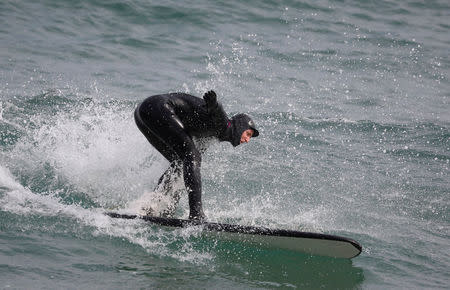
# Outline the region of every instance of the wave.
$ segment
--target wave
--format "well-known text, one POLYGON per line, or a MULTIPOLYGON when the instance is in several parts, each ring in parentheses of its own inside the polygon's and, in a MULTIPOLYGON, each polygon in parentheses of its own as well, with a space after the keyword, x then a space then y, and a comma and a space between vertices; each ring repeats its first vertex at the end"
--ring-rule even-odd
POLYGON ((291 112, 283 112, 262 113, 256 114, 257 118, 261 120, 260 122, 267 123, 271 125, 290 125, 297 124, 302 126, 302 128, 314 130, 330 129, 345 130, 349 130, 357 132, 376 132, 409 133, 416 131, 422 132, 423 134, 428 133, 427 137, 440 136, 439 141, 445 141, 448 136, 450 130, 448 128, 450 124, 445 123, 429 122, 395 123, 383 123, 370 120, 353 120, 346 118, 324 117, 308 116, 310 117, 301 116, 297 113, 291 112))
POLYGON ((116 206, 125 202, 142 191, 142 187, 154 183, 159 170, 163 170, 165 162, 146 142, 135 127, 132 115, 134 103, 126 101, 115 101, 98 103, 92 99, 85 98, 80 100, 47 92, 39 96, 16 98, 2 103, 11 103, 4 109, 0 127, 3 128, 0 141, 2 145, 0 158, 19 179, 21 184, 37 192, 45 193, 57 190, 69 202, 85 202, 87 207, 97 204, 103 206, 116 206))

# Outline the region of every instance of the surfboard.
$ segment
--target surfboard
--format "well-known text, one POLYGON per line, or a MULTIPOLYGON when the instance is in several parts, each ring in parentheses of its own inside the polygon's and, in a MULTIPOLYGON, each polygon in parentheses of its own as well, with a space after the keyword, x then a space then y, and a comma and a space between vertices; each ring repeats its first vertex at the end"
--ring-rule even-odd
POLYGON ((158 217, 123 214, 112 212, 108 212, 105 214, 113 218, 130 219, 139 219, 157 225, 169 227, 182 228, 194 226, 200 226, 202 231, 209 235, 214 235, 224 239, 242 242, 248 242, 263 247, 280 249, 314 255, 351 259, 359 255, 362 250, 362 246, 354 240, 344 237, 326 234, 290 230, 274 229, 263 227, 236 225, 219 223, 205 222, 193 220, 178 219, 158 217))

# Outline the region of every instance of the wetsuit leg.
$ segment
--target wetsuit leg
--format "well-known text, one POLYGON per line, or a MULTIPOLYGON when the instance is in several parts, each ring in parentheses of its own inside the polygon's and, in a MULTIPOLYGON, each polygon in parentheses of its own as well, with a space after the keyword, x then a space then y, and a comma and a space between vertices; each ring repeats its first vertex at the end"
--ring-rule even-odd
POLYGON ((155 99, 154 102, 143 104, 136 111, 135 116, 136 122, 139 128, 153 146, 167 159, 171 162, 181 161, 183 165, 183 173, 185 185, 188 192, 189 199, 190 213, 189 217, 203 219, 204 215, 202 210, 201 195, 201 177, 200 173, 201 159, 201 154, 197 149, 192 139, 185 131, 181 122, 176 115, 173 109, 161 100, 155 99))
POLYGON ((147 114, 141 112, 141 104, 135 111, 134 116, 136 124, 139 129, 151 144, 170 162, 172 163, 179 159, 175 152, 154 132, 155 130, 152 125, 152 122, 156 122, 147 114))

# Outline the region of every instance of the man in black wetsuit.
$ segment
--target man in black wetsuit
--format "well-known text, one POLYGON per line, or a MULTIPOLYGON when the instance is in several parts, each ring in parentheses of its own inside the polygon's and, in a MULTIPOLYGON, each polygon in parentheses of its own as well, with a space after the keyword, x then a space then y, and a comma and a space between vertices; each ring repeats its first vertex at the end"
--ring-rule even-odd
POLYGON ((247 143, 251 137, 257 137, 259 133, 252 119, 247 114, 238 114, 229 119, 221 104, 217 102, 217 97, 215 91, 210 91, 204 94, 203 99, 184 93, 174 93, 151 96, 144 100, 135 111, 135 120, 138 127, 152 145, 170 162, 170 166, 159 180, 157 188, 163 186, 163 190, 170 188, 171 176, 179 174, 182 169, 185 186, 187 190, 190 210, 189 219, 205 220, 205 216, 203 212, 201 198, 202 190, 200 169, 201 163, 201 154, 194 142, 193 138, 200 139, 210 137, 214 137, 221 141, 228 141, 235 147, 243 143, 247 143))

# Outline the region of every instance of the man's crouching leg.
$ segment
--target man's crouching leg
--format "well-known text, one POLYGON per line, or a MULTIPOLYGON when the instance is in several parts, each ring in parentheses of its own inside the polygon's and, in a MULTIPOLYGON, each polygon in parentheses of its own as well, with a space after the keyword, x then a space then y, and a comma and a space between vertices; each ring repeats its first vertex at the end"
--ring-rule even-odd
POLYGON ((189 219, 203 220, 207 219, 205 215, 202 208, 202 189, 200 168, 201 166, 201 156, 198 150, 194 150, 188 154, 184 160, 183 165, 183 169, 185 185, 188 192, 189 206, 190 210, 189 219))

